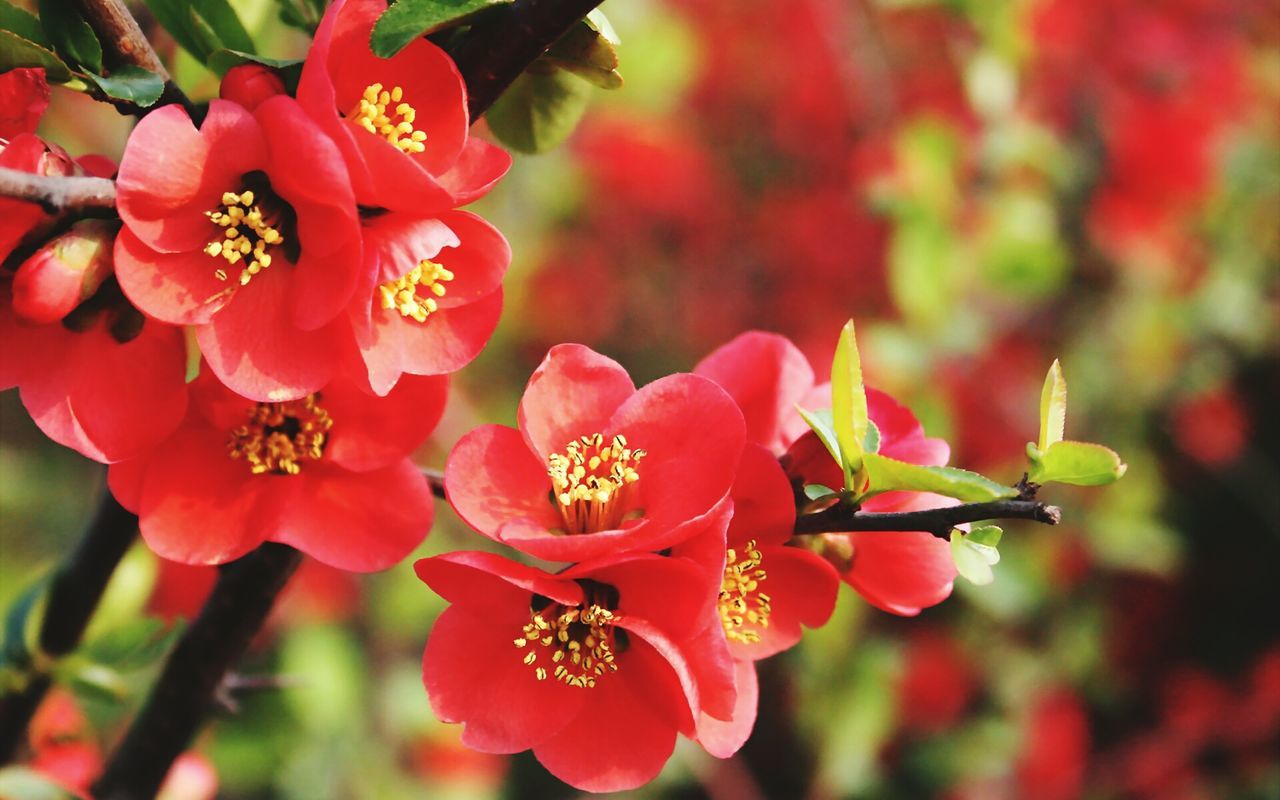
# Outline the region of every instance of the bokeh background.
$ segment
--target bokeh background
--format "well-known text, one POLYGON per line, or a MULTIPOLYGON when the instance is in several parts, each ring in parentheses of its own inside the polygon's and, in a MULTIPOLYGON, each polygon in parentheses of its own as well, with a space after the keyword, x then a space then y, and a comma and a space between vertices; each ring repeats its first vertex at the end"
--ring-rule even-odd
MULTIPOLYGON (((684 741, 661 777, 634 797, 1280 798, 1280 5, 1271 0, 611 0, 603 6, 621 37, 623 90, 600 92, 568 144, 543 156, 518 157, 510 176, 476 208, 508 235, 515 251, 503 320, 492 345, 455 379, 448 415, 419 462, 436 467, 460 435, 482 422, 511 423, 523 382, 552 343, 579 341, 621 360, 640 382, 684 369, 744 329, 760 328, 790 335, 823 373, 844 319, 855 317, 869 381, 913 406, 930 432, 953 443, 953 463, 1011 482, 1020 476, 1046 366, 1060 356, 1070 386, 1069 437, 1109 443, 1129 462, 1127 477, 1105 490, 1050 489, 1067 519, 1058 529, 1009 524, 993 586, 958 584, 953 598, 911 620, 875 611, 846 589, 832 621, 791 651, 761 664, 762 705, 754 736, 737 758, 720 763, 684 741)), ((441 603, 405 565, 360 579, 308 563, 246 662, 229 706, 196 742, 228 798, 572 797, 531 759, 470 753, 432 716, 420 683, 420 650, 441 603)), ((119 654, 158 622, 192 616, 214 573, 162 563, 138 546, 115 577, 84 654, 62 668, 63 699, 43 716, 47 726, 83 711, 90 725, 74 727, 82 763, 109 746, 153 677, 155 662, 119 654)), ((0 605, 6 605, 75 541, 102 488, 102 469, 42 439, 11 392, 0 398, 0 605)), ((41 133, 76 154, 119 155, 129 122, 80 96, 59 91, 41 133)), ((307 40, 280 25, 270 0, 232 0, 267 55, 302 56, 307 40)), ((422 554, 486 546, 442 505, 422 554)), ((158 34, 181 84, 198 98, 216 95, 215 80, 158 34)))

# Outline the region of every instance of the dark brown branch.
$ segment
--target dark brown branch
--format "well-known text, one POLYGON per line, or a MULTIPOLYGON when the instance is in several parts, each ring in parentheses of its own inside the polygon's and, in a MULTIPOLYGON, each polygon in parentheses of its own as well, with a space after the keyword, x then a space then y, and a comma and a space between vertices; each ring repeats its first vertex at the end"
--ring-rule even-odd
POLYGON ((479 118, 520 74, 576 23, 600 4, 601 0, 517 0, 512 4, 491 10, 452 46, 451 53, 467 85, 470 117, 473 121, 479 118))
POLYGON ((0 196, 15 198, 40 204, 45 211, 51 214, 66 211, 89 209, 115 209, 116 189, 114 181, 105 178, 68 176, 44 176, 8 168, 0 167, 0 196))
POLYGON ((421 472, 428 483, 434 496, 441 499, 446 499, 444 479, 444 475, 439 471, 423 467, 420 467, 421 472))
POLYGON ((147 701, 94 787, 93 796, 99 800, 131 800, 154 797, 175 758, 188 748, 205 717, 215 708, 217 694, 229 669, 242 656, 269 613, 278 594, 300 563, 301 554, 289 546, 268 542, 246 556, 222 567, 213 591, 201 611, 177 643, 147 701))
MULTIPOLYGON (((109 68, 132 64, 159 75, 165 82, 164 92, 156 103, 146 109, 125 103, 130 113, 145 114, 148 110, 172 103, 184 105, 190 115, 194 112, 193 104, 176 85, 154 49, 122 0, 76 0, 80 10, 102 44, 105 64, 109 68)), ((111 100, 119 106, 123 101, 111 100)))
MULTIPOLYGON (((118 504, 108 491, 104 495, 95 515, 77 547, 57 569, 49 585, 38 641, 45 662, 65 656, 77 647, 85 629, 117 565, 136 537, 137 518, 118 504)), ((0 764, 10 761, 22 743, 28 723, 51 683, 46 667, 33 673, 25 689, 0 697, 0 764)))
POLYGON ((999 519, 1023 519, 1050 525, 1057 525, 1061 519, 1061 511, 1058 507, 1044 504, 1033 500, 1013 499, 987 502, 971 503, 948 507, 906 512, 878 512, 852 511, 846 507, 837 505, 820 512, 798 517, 795 529, 797 535, 838 532, 883 531, 926 531, 939 538, 948 538, 951 530, 959 524, 999 519))

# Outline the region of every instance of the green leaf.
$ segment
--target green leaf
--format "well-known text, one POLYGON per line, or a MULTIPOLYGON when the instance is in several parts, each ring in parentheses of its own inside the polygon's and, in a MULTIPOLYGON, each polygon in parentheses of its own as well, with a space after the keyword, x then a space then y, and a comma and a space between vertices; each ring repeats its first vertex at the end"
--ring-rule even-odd
POLYGON ((853 490, 853 477, 862 467, 863 455, 869 420, 867 402, 853 320, 851 318, 842 329, 832 364, 832 416, 836 437, 839 443, 847 490, 853 490))
POLYGON ((158 75, 133 64, 115 69, 109 77, 85 73, 85 79, 95 85, 110 97, 130 102, 142 108, 150 107, 159 99, 164 90, 164 80, 158 75))
POLYGON ((955 468, 918 465, 900 461, 876 454, 864 454, 865 469, 869 479, 869 484, 865 495, 897 490, 930 492, 958 499, 964 502, 984 502, 1018 496, 1017 489, 993 481, 979 474, 955 468))
POLYGON ((372 31, 370 42, 374 54, 383 58, 391 57, 416 38, 466 21, 496 6, 508 4, 514 0, 398 0, 379 17, 372 31))
POLYGON ((1051 445, 1064 439, 1067 388, 1059 360, 1055 359, 1048 372, 1042 391, 1040 407, 1040 425, 1038 449, 1043 452, 1051 445))
POLYGON ((254 41, 243 26, 236 12, 226 0, 195 0, 191 5, 191 13, 215 34, 222 47, 233 50, 249 53, 257 52, 254 41))
POLYGON ((47 574, 32 582, 17 598, 7 611, 4 623, 3 644, 0 648, 0 663, 24 668, 31 663, 33 651, 36 646, 35 637, 38 626, 39 611, 48 581, 47 574))
POLYGON ((950 539, 950 548, 954 563, 960 575, 977 585, 987 585, 993 582, 994 574, 991 567, 999 562, 999 554, 996 548, 972 541, 968 536, 963 535, 958 531, 954 531, 950 539))
POLYGON ((877 424, 869 418, 867 430, 863 445, 864 453, 878 453, 881 442, 881 435, 877 424))
POLYGON ((999 526, 991 525, 985 525, 972 530, 965 536, 969 541, 975 544, 979 544, 994 548, 998 545, 1004 531, 999 526))
POLYGON ((0 769, 0 796, 6 800, 73 800, 74 796, 70 792, 42 774, 24 766, 7 766, 0 769))
POLYGON ((7 30, 0 30, 0 74, 13 69, 27 67, 43 67, 46 72, 46 79, 53 83, 63 83, 72 79, 72 73, 68 66, 50 49, 7 30))
POLYGON ((83 661, 77 658, 60 663, 60 681, 68 684, 73 692, 87 699, 118 703, 127 699, 130 694, 129 684, 119 672, 105 665, 83 661))
POLYGON ((1072 441, 1058 441, 1051 445, 1034 459, 1028 478, 1035 483, 1057 482, 1083 486, 1095 486, 1109 484, 1123 476, 1128 467, 1114 450, 1098 444, 1072 441))
POLYGON ((178 638, 184 628, 182 624, 168 624, 154 617, 143 617, 117 627, 84 646, 80 652, 87 660, 124 672, 144 668, 159 660, 178 638))
POLYGON ((92 28, 81 16, 77 7, 68 0, 39 0, 38 7, 41 22, 49 41, 59 53, 75 64, 82 66, 95 73, 102 72, 102 47, 92 28))
POLYGON ((146 0, 146 4, 160 23, 181 46, 203 63, 218 49, 225 48, 252 53, 256 49, 252 39, 247 33, 235 12, 226 0, 146 0))
POLYGON ((820 439, 837 464, 841 464, 840 446, 837 440, 833 424, 831 411, 827 409, 809 411, 797 405, 796 410, 801 417, 820 439))
POLYGON ((548 73, 539 70, 535 68, 522 74, 494 104, 486 114, 490 129, 505 145, 520 152, 534 154, 547 151, 564 141, 577 125, 586 110, 592 87, 568 72, 553 68, 548 73))
POLYGON ((24 39, 47 48, 50 46, 39 20, 29 12, 13 5, 6 0, 0 0, 0 30, 9 31, 24 39))
POLYGON ((821 484, 806 484, 803 490, 806 497, 811 500, 817 500, 827 496, 837 494, 837 492, 829 487, 821 484))
POLYGON ((617 70, 619 61, 614 43, 589 19, 585 19, 573 27, 547 50, 544 59, 554 65, 570 72, 598 87, 608 90, 620 89, 624 80, 617 70))

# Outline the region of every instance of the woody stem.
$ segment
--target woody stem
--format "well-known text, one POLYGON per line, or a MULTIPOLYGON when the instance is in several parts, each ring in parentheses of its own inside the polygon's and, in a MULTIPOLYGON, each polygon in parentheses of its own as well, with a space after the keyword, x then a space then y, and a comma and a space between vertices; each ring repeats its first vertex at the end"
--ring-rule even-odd
POLYGON ((906 512, 868 512, 837 505, 819 512, 798 517, 795 528, 796 535, 868 531, 926 531, 939 538, 947 539, 952 529, 960 524, 997 519, 1014 519, 1029 520, 1048 525, 1057 525, 1061 520, 1061 509, 1032 500, 1011 499, 997 501, 970 503, 954 506, 906 512))

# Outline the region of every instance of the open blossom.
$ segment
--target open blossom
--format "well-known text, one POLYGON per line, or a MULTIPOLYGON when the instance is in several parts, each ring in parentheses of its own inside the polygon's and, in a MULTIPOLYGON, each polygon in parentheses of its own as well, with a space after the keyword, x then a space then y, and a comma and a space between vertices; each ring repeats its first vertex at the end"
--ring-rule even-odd
POLYGON ((727 498, 745 439, 741 416, 732 400, 709 380, 683 373, 662 378, 638 390, 621 365, 579 344, 553 347, 530 379, 518 409, 519 430, 491 424, 472 431, 456 444, 447 462, 445 480, 449 501, 463 520, 484 535, 542 559, 573 562, 628 552, 657 551, 691 537, 729 512, 727 498))
POLYGON ((360 205, 430 215, 471 202, 485 193, 510 168, 510 156, 495 146, 469 136, 470 122, 463 79, 447 53, 420 37, 389 59, 375 57, 369 47, 371 29, 388 4, 383 0, 338 0, 329 7, 318 29, 299 82, 298 100, 337 144, 348 167, 360 205))
POLYGON ((365 222, 365 282, 357 291, 350 310, 353 330, 373 391, 384 395, 403 374, 426 375, 450 373, 466 365, 480 353, 497 325, 502 307, 501 280, 510 261, 510 249, 503 235, 477 215, 462 211, 448 211, 429 219, 396 212, 378 215, 365 222))
POLYGON ((418 378, 404 381, 385 398, 375 398, 348 384, 334 383, 300 399, 282 402, 255 402, 236 395, 205 373, 192 386, 192 406, 179 429, 146 456, 111 466, 110 485, 119 502, 139 515, 141 536, 162 557, 189 564, 218 564, 238 558, 267 540, 289 544, 320 561, 340 569, 362 572, 387 568, 405 557, 427 535, 433 512, 430 489, 408 456, 431 432, 443 411, 447 381, 443 378, 418 378))
POLYGON ((274 96, 250 111, 225 100, 213 100, 199 130, 178 105, 163 107, 141 120, 127 143, 118 178, 118 208, 125 225, 116 243, 116 274, 127 297, 148 315, 173 324, 193 326, 202 353, 221 380, 243 396, 264 401, 293 401, 317 390, 331 378, 350 335, 344 313, 361 276, 361 243, 358 216, 350 184, 339 150, 290 97, 274 96))
POLYGON ((418 561, 418 576, 451 604, 437 620, 424 648, 423 679, 436 716, 445 721, 464 723, 463 742, 476 750, 510 754, 530 748, 546 769, 565 782, 586 791, 615 791, 633 788, 655 777, 671 754, 678 732, 691 736, 702 703, 689 658, 728 658, 725 654, 693 652, 682 644, 702 629, 716 595, 705 571, 686 559, 641 554, 576 566, 554 575, 487 553, 459 552, 418 561))

